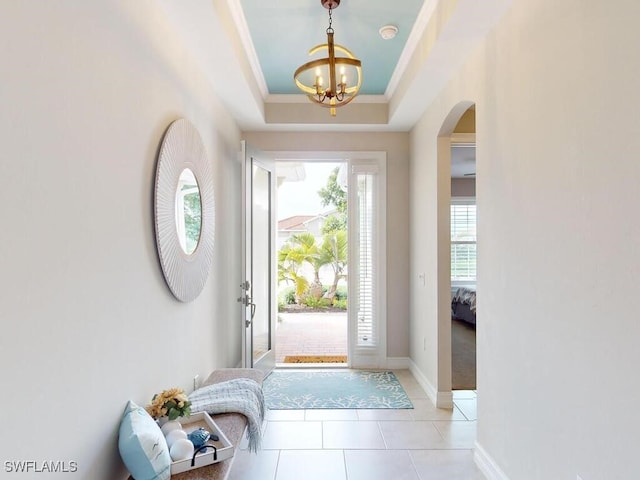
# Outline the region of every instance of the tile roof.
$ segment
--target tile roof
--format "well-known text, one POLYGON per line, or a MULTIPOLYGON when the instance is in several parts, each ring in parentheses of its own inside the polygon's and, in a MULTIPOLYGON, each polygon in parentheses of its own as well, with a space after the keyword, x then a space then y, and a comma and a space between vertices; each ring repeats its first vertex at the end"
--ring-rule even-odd
POLYGON ((316 215, 297 215, 278 221, 278 230, 300 230, 305 228, 304 224, 309 221, 317 217, 316 215))

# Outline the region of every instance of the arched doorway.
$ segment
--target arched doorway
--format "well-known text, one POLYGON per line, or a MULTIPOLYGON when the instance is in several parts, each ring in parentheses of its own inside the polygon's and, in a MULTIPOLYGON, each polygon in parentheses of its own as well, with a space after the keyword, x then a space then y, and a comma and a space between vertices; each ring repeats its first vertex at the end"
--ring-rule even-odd
POLYGON ((453 107, 445 119, 439 132, 437 145, 438 189, 438 314, 438 408, 453 408, 452 380, 452 311, 451 307, 452 297, 452 252, 451 229, 452 173, 452 145, 471 142, 475 143, 475 104, 471 101, 462 101, 453 107))

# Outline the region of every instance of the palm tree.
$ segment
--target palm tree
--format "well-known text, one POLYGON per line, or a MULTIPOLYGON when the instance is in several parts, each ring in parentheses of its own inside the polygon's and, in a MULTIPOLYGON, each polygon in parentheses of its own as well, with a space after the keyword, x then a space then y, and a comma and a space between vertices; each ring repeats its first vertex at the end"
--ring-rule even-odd
POLYGON ((332 300, 335 296, 339 280, 345 277, 344 270, 347 265, 348 248, 347 237, 347 232, 343 230, 337 230, 324 235, 322 245, 320 249, 320 255, 319 262, 323 265, 330 265, 334 272, 334 277, 333 284, 323 297, 332 300))
POLYGON ((319 278, 319 271, 322 266, 318 247, 314 235, 308 232, 304 232, 296 235, 292 235, 283 246, 278 253, 278 269, 279 280, 292 281, 296 289, 296 302, 299 303, 304 294, 307 293, 315 298, 320 298, 322 295, 322 285, 319 278), (299 271, 301 266, 305 261, 312 267, 314 274, 313 282, 309 282, 299 271))
POLYGON ((306 262, 313 268, 313 281, 310 283, 308 292, 310 296, 317 299, 322 297, 322 285, 320 281, 319 274, 320 269, 324 264, 321 259, 320 250, 316 242, 315 236, 309 232, 304 232, 302 233, 291 236, 289 240, 300 251, 302 261, 306 262))
POLYGON ((300 300, 308 288, 309 284, 308 280, 298 272, 302 263, 300 251, 287 243, 278 251, 278 282, 291 282, 295 289, 295 302, 300 304, 300 300))

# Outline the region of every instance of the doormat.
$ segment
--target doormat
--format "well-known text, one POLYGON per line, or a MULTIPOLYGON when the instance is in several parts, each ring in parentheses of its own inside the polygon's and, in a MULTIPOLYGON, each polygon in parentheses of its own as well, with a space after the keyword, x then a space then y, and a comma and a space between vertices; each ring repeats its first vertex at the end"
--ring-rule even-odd
POLYGON ((412 409, 413 405, 397 378, 392 372, 350 371, 314 371, 312 372, 275 370, 262 382, 266 406, 271 409, 412 409))
POLYGON ((284 363, 347 363, 347 355, 334 355, 330 356, 324 355, 293 355, 289 356, 284 356, 284 363))

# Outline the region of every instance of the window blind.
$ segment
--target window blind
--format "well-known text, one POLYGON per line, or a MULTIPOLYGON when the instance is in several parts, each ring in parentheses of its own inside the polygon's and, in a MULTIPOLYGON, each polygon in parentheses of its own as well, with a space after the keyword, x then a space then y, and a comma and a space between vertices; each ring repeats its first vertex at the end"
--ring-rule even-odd
POLYGON ((476 204, 469 202, 463 203, 452 203, 451 208, 451 279, 461 281, 476 281, 476 247, 477 243, 476 228, 476 204))
POLYGON ((356 348, 361 350, 377 347, 378 343, 377 321, 375 300, 376 278, 376 246, 375 237, 376 228, 375 224, 376 174, 364 172, 356 174, 358 207, 357 212, 357 221, 358 229, 357 236, 358 258, 357 308, 357 333, 356 348))

